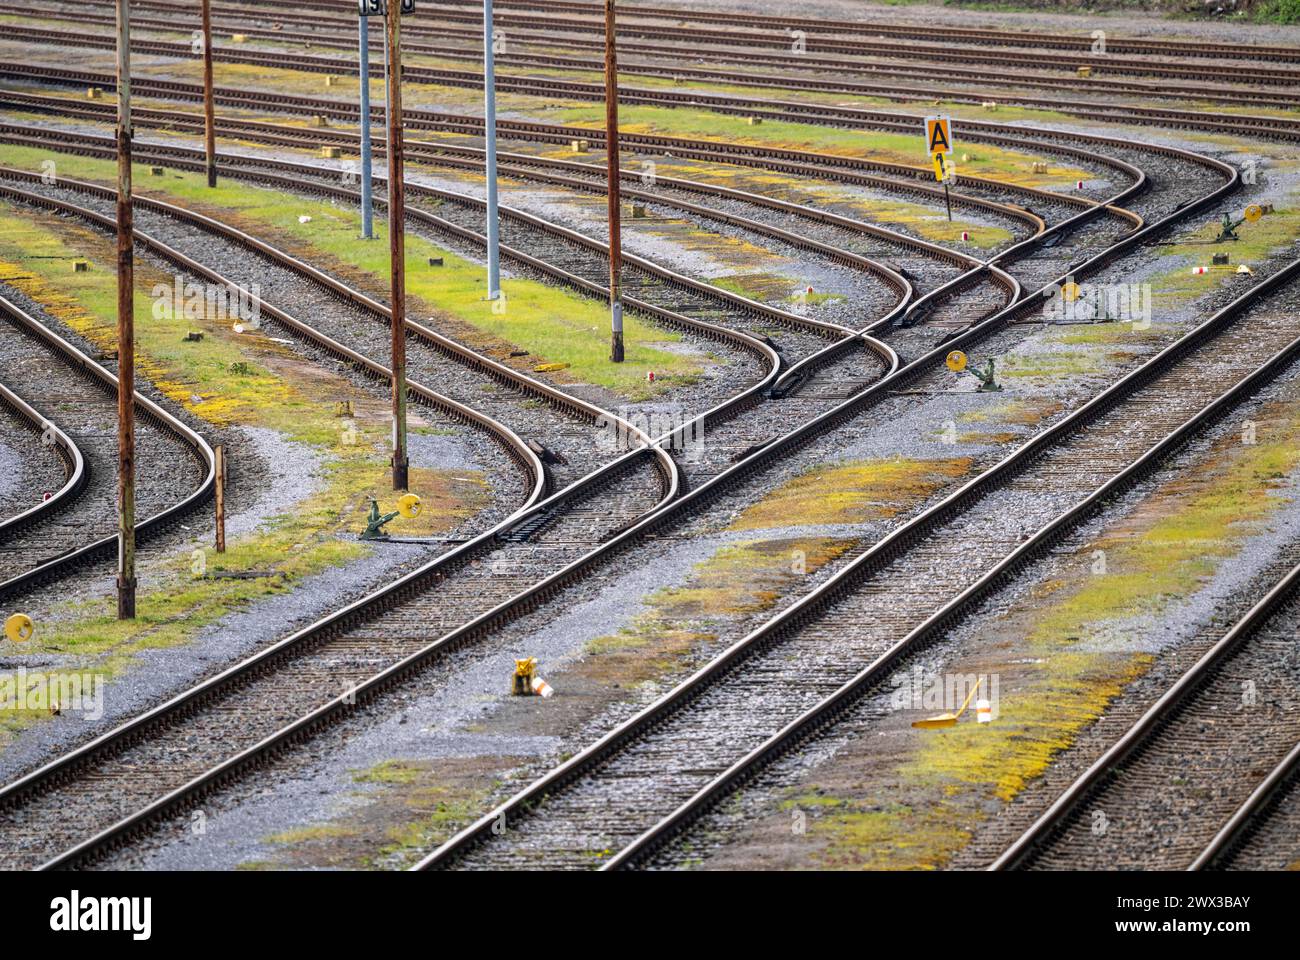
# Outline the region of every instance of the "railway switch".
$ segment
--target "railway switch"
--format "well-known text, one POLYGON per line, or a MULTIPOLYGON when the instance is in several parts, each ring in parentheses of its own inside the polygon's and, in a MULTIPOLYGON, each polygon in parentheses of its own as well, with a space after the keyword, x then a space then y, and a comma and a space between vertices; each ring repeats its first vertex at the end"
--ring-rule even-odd
POLYGON ((371 497, 369 501, 370 505, 366 528, 361 535, 361 539, 375 539, 385 536, 383 528, 390 521, 401 515, 401 510, 381 514, 377 498, 371 497))
POLYGON ((1264 214, 1264 208, 1259 205, 1252 204, 1244 209, 1242 217, 1234 221, 1230 214, 1224 213, 1219 233, 1214 242, 1236 241, 1240 239, 1236 231, 1245 223, 1254 223, 1261 219, 1264 214))

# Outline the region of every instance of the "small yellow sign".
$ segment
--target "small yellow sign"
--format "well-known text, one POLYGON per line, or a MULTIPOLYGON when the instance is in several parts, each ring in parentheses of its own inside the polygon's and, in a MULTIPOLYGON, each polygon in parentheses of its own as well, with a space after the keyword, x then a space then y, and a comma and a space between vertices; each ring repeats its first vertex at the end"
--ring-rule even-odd
POLYGON ((1245 208, 1244 215, 1245 221, 1253 223, 1259 221, 1263 215, 1263 208, 1259 205, 1253 204, 1245 208))
POLYGON ((946 365, 950 370, 960 373, 966 368, 968 360, 967 356, 961 351, 952 351, 947 356, 945 361, 946 365))
POLYGON ((398 499, 398 508, 400 513, 404 518, 413 519, 417 517, 420 513, 422 508, 421 499, 418 495, 408 493, 398 499))
POLYGON ((933 155, 940 153, 951 154, 953 150, 950 117, 939 115, 925 117, 925 124, 927 147, 927 152, 933 155))
POLYGON ((946 159, 943 153, 938 153, 933 156, 933 160, 936 180, 940 182, 950 181, 955 174, 955 168, 952 162, 946 159))
POLYGON ((1077 284, 1072 281, 1067 281, 1061 288, 1062 299, 1067 302, 1073 302, 1079 299, 1083 289, 1077 284))

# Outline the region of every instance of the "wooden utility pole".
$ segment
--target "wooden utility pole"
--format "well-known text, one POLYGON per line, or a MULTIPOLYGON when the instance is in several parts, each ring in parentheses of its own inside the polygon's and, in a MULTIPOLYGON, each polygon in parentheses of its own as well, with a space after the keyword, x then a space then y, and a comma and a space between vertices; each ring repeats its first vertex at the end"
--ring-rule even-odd
POLYGON ((119 547, 117 584, 119 619, 134 619, 136 606, 135 547, 135 520, 134 341, 133 320, 134 298, 133 263, 132 152, 129 27, 128 0, 116 0, 118 194, 116 207, 118 295, 117 335, 118 347, 118 491, 119 547))
POLYGON ((387 141, 389 222, 391 271, 391 352, 393 435, 393 484, 395 490, 408 490, 406 351, 405 335, 404 246, 404 183, 402 103, 401 99, 400 2, 391 0, 386 6, 389 75, 386 85, 388 134, 387 141))
POLYGON ((208 188, 215 188, 217 181, 215 139, 214 93, 213 88, 213 60, 210 9, 210 0, 201 0, 202 18, 203 68, 206 170, 208 188))
POLYGON ((623 306, 621 294, 621 205, 619 171, 617 65, 615 46, 615 0, 605 0, 605 19, 606 35, 605 52, 606 138, 608 193, 608 214, 611 322, 611 361, 621 363, 624 359, 623 324, 623 306))
POLYGON ((215 548, 217 553, 224 553, 226 549, 225 524, 225 490, 227 471, 225 448, 222 444, 215 447, 215 548))

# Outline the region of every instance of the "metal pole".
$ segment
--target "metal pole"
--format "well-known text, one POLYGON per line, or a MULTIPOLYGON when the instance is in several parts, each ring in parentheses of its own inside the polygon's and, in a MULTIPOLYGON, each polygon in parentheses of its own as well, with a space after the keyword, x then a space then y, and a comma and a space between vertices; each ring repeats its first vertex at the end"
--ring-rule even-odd
POLYGON ((947 218, 950 223, 952 220, 952 209, 949 188, 949 184, 946 179, 944 182, 945 197, 947 209, 947 218))
POLYGON ((407 419, 404 266, 404 197, 403 142, 401 93, 400 4, 395 0, 391 0, 386 6, 386 19, 390 74, 386 85, 388 133, 387 153, 388 167, 388 198, 391 274, 391 348, 393 431, 393 482, 395 490, 408 490, 407 419))
POLYGON ((118 114, 117 133, 118 159, 118 187, 116 211, 117 233, 118 306, 117 325, 118 355, 118 488, 119 542, 117 583, 119 620, 134 619, 136 609, 134 449, 134 342, 133 319, 134 299, 132 189, 132 149, 129 28, 128 0, 116 0, 116 39, 118 114))
POLYGON ((484 38, 486 162, 488 273, 488 300, 497 300, 500 295, 499 238, 497 163, 493 19, 492 0, 484 0, 483 30, 484 38))
POLYGON ((611 322, 611 361, 620 364, 624 359, 623 326, 623 307, 620 282, 621 266, 621 210, 619 168, 617 66, 615 47, 615 0, 605 0, 605 31, 606 141, 608 192, 608 214, 611 322))
POLYGON ((360 100, 361 134, 361 186, 362 238, 373 239, 372 160, 369 71, 369 17, 359 17, 360 100))
POLYGON ((214 98, 213 85, 213 59, 210 8, 210 0, 202 0, 203 66, 206 168, 208 188, 215 188, 217 181, 215 139, 214 98))
POLYGON ((225 449, 223 445, 218 445, 215 449, 215 517, 216 529, 215 548, 217 553, 224 553, 226 549, 225 528, 225 488, 227 467, 226 462, 225 449))

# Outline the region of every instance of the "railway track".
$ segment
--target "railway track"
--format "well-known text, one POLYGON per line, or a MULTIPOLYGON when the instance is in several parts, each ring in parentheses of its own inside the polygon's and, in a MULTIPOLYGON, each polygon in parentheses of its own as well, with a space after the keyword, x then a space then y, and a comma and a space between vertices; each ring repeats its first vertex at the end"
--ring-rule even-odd
MULTIPOLYGON (((1300 566, 1295 566, 1215 643, 1093 763, 990 866, 995 870, 1019 869, 1102 868, 1188 869, 1228 863, 1279 807, 1275 790, 1288 781, 1300 735, 1295 692, 1300 673, 1296 647, 1300 566), (1097 830, 1093 811, 1104 811, 1105 829, 1097 830), (1250 695, 1258 687, 1258 702, 1250 695)), ((1300 544, 1293 544, 1287 555, 1293 563, 1300 560, 1300 544)), ((1273 845, 1255 844, 1256 856, 1273 845)))
MULTIPOLYGON (((251 764, 264 762, 273 755, 277 746, 286 746, 298 738, 308 736, 315 725, 320 725, 331 712, 346 708, 339 708, 333 700, 322 704, 309 714, 298 717, 304 723, 300 727, 297 721, 269 735, 275 741, 268 746, 263 743, 254 743, 241 754, 234 754, 218 768, 203 768, 201 764, 192 764, 181 770, 178 776, 192 775, 191 781, 176 790, 183 791, 154 801, 146 811, 136 811, 145 815, 138 819, 135 814, 130 814, 109 828, 111 836, 103 838, 103 843, 110 844, 132 832, 145 829, 148 823, 154 822, 165 808, 186 802, 206 789, 214 788, 224 779, 232 777, 240 770, 243 763, 251 764)), ((430 656, 428 646, 413 650, 407 661, 394 662, 391 667, 378 674, 373 673, 378 664, 373 660, 358 670, 355 676, 369 675, 370 679, 363 681, 361 697, 372 696, 388 681, 398 679, 402 669, 412 673, 420 663, 427 662, 430 656)), ((99 847, 94 843, 73 849, 70 859, 60 859, 58 863, 72 863, 83 857, 89 857, 99 847)), ((470 634, 459 630, 444 637, 439 643, 447 642, 441 649, 447 649, 447 645, 466 641, 470 634)), ((707 488, 716 489, 725 481, 724 474, 714 474, 703 486, 707 488)), ((755 463, 771 458, 772 454, 765 451, 750 455, 749 460, 755 463)), ((142 803, 142 795, 138 793, 129 798, 123 808, 142 803)), ((132 762, 139 762, 140 758, 138 754, 133 761, 124 761, 123 769, 129 769, 132 762)), ((349 649, 348 647, 337 647, 336 652, 349 649)), ((250 744, 250 739, 244 739, 241 744, 250 744)), ((181 742, 173 739, 172 744, 181 742)), ((478 629, 473 624, 470 629, 478 629)), ((354 678, 350 674, 349 683, 354 678)), ((99 823, 105 822, 101 816, 99 823)))
POLYGON ((1300 745, 1296 746, 1261 780, 1252 793, 1211 841, 1192 865, 1193 870, 1293 870, 1300 856, 1294 845, 1300 823, 1300 802, 1296 789, 1296 776, 1300 766, 1300 745))
MULTIPOLYGON (((943 191, 933 185, 932 169, 849 156, 718 141, 701 141, 686 138, 622 132, 619 141, 625 151, 661 152, 674 158, 740 164, 905 192, 936 202, 944 199, 943 191)), ((1089 166, 1098 166, 1130 179, 1140 175, 1132 166, 1066 141, 1082 141, 1096 145, 1121 146, 1126 140, 1006 125, 971 124, 975 139, 1020 148, 1049 151, 1089 166), (1051 143, 1025 141, 1028 134, 1051 143)), ((1071 206, 1079 210, 1097 202, 1086 195, 1063 194, 985 178, 964 176, 959 181, 964 191, 978 190, 993 199, 957 193, 953 198, 955 206, 995 213, 1032 225, 1036 217, 1023 210, 1008 212, 1006 201, 1071 206)), ((214 100, 228 106, 298 112, 354 121, 359 120, 358 107, 348 102, 257 91, 215 88, 214 100)), ((586 140, 594 146, 604 143, 603 132, 596 128, 498 120, 498 134, 518 139, 563 144, 586 140)), ((106 90, 114 85, 113 75, 14 62, 0 62, 0 75, 47 83, 98 85, 106 90)), ((482 135, 482 118, 412 109, 404 111, 405 128, 482 135)), ((197 85, 174 81, 135 80, 134 87, 140 95, 200 100, 203 92, 197 85)), ((853 121, 858 125, 915 132, 918 119, 895 114, 861 112, 864 116, 853 121)), ((1147 151, 1172 156, 1185 152, 1149 145, 1147 151)), ((544 81, 528 80, 529 90, 536 92, 544 81)), ((467 77, 466 84, 481 86, 481 78, 467 77)), ((404 77, 417 78, 414 68, 404 70, 404 77)), ((379 121, 383 112, 373 107, 372 118, 379 121)), ((281 56, 275 65, 283 67, 286 61, 281 56)))
MULTIPOLYGON (((623 86, 619 93, 620 103, 706 108, 715 113, 863 129, 899 129, 913 134, 920 119, 883 111, 798 100, 781 100, 671 88, 623 86)), ((1167 126, 1171 124, 1216 133, 1300 139, 1300 125, 1292 118, 1253 114, 1229 114, 1217 117, 1200 112, 1099 103, 1016 98, 1023 105, 1067 113, 1086 120, 1167 126)), ((224 47, 220 53, 225 61, 320 73, 357 73, 352 60, 280 53, 237 51, 224 47)), ((582 100, 602 100, 603 85, 552 77, 517 77, 497 73, 497 91, 535 96, 547 94, 582 100)), ((879 96, 888 91, 864 86, 855 88, 842 81, 820 86, 779 78, 756 78, 746 73, 715 78, 721 82, 780 88, 801 87, 825 94, 879 96)), ((12 38, 66 46, 111 48, 113 36, 15 27, 12 38)), ((402 76, 412 82, 455 87, 482 88, 482 75, 471 70, 453 70, 407 65, 402 76)), ((187 44, 135 38, 130 46, 140 52, 172 57, 191 57, 187 44)), ((596 69, 598 62, 569 62, 552 57, 537 65, 549 68, 596 69)), ((963 121, 963 133, 993 129, 994 125, 969 120, 963 121)), ((457 60, 458 55, 437 47, 437 56, 457 60)), ((681 68, 672 68, 672 77, 686 77, 681 68)), ((644 68, 641 72, 664 75, 664 70, 644 68)), ((464 53, 459 59, 474 60, 472 53, 464 53)), ((958 95, 959 100, 974 101, 970 95, 958 95)), ((339 40, 338 47, 349 47, 351 42, 339 40)), ((917 99, 933 100, 928 94, 917 99)), ((988 143, 998 140, 988 135, 988 143)))
MULTIPOLYGON (((932 79, 933 70, 865 65, 860 61, 762 53, 732 47, 706 56, 783 69, 806 70, 811 67, 835 74, 835 79, 805 73, 761 74, 682 65, 680 49, 624 42, 620 47, 672 61, 667 65, 624 59, 622 73, 670 78, 679 83, 689 80, 837 95, 854 94, 900 100, 946 101, 981 104, 989 99, 983 92, 921 85, 901 91, 896 84, 856 82, 846 77, 932 79)), ((1215 132, 1294 134, 1296 121, 1264 115, 1216 117, 1203 111, 1171 110, 1076 99, 1062 100, 1005 92, 998 95, 1003 102, 1066 113, 1085 119, 1127 123, 1170 124, 1215 132)), ((1239 105, 1245 102, 1286 108, 1294 102, 1293 94, 1228 87, 1213 87, 1092 78, 1087 85, 1094 94, 1119 94, 1239 105)), ((275 27, 268 29, 237 22, 225 26, 251 37, 277 43, 352 49, 351 21, 277 11, 275 27), (297 22, 312 29, 305 33, 290 33, 280 28, 284 22, 297 22), (341 32, 332 35, 319 32, 331 24, 341 32)), ((472 48, 479 38, 474 30, 441 29, 429 32, 436 42, 407 41, 409 52, 453 60, 476 61, 480 55, 472 48), (471 45, 463 50, 447 48, 447 40, 453 36, 471 45)), ((602 62, 566 56, 515 53, 500 53, 499 64, 600 72, 602 62)), ((603 49, 603 41, 512 35, 514 46, 558 46, 603 49)), ((1015 85, 1078 92, 1078 80, 1015 76, 1015 85)), ((956 70, 945 64, 945 74, 950 80, 967 79, 977 83, 1006 82, 1006 75, 956 70)), ((79 10, 76 14, 53 14, 44 19, 72 19, 112 25, 112 18, 79 10)), ((141 28, 172 32, 175 22, 135 18, 141 28)), ((141 7, 176 13, 186 12, 169 3, 146 3, 141 7)), ((501 77, 499 82, 528 93, 522 78, 501 77)), ((635 90, 623 96, 635 99, 651 94, 635 90)), ((816 105, 791 105, 791 110, 816 110, 816 105)), ((241 54, 227 46, 221 48, 222 56, 241 54)), ((421 35, 418 26, 408 31, 413 38, 421 35)))
MULTIPOLYGON (((931 40, 940 39, 991 45, 1015 45, 1040 49, 1047 48, 1075 52, 1090 52, 1096 43, 1092 36, 1009 31, 984 28, 960 28, 927 22, 924 26, 883 22, 874 16, 868 21, 837 20, 719 12, 681 7, 654 7, 639 4, 625 12, 628 17, 666 19, 682 22, 703 22, 731 26, 761 27, 772 30, 800 29, 831 33, 841 37, 869 35, 931 40)), ((1221 59, 1268 60, 1290 62, 1295 50, 1286 46, 1278 46, 1107 36, 1107 50, 1121 53, 1187 57, 1200 56, 1221 59)), ((503 0, 499 6, 600 16, 602 8, 595 4, 568 0, 503 0)), ((474 8, 473 0, 442 0, 441 6, 474 8)), ((317 3, 317 9, 331 9, 331 4, 317 3)))
MULTIPOLYGON (((117 555, 116 491, 116 377, 9 299, 0 295, 0 319, 7 331, 0 344, 7 372, 27 385, 28 402, 42 409, 40 432, 49 424, 54 441, 69 463, 70 483, 45 503, 0 525, 0 602, 8 602, 30 589, 117 555)), ((211 498, 214 479, 214 454, 204 438, 153 401, 136 392, 135 403, 138 421, 137 448, 139 521, 136 528, 137 542, 146 545, 202 507, 211 498)))
MULTIPOLYGON (((339 669, 340 656, 352 670, 372 673, 381 666, 374 648, 381 645, 386 652, 399 649, 401 643, 423 646, 425 631, 449 617, 466 618, 465 596, 441 597, 449 609, 428 605, 420 608, 420 595, 381 615, 381 620, 352 628, 335 640, 325 639, 329 634, 339 632, 342 624, 354 623, 364 606, 372 617, 382 607, 380 598, 371 598, 363 605, 344 611, 316 629, 289 639, 245 665, 182 697, 180 702, 141 718, 106 740, 102 738, 78 754, 83 758, 123 748, 150 728, 149 743, 164 748, 158 726, 170 723, 184 729, 184 737, 191 737, 195 726, 193 717, 180 718, 205 698, 232 697, 248 698, 248 678, 266 676, 267 697, 274 691, 279 698, 289 693, 275 676, 264 673, 278 660, 295 664, 293 675, 313 684, 309 690, 295 689, 294 705, 299 708, 313 695, 329 697, 339 688, 336 681, 325 690, 320 689, 322 665, 329 665, 331 677, 349 677, 347 669, 339 669), (319 645, 323 649, 308 649, 319 645)), ((528 578, 520 578, 520 570, 565 568, 563 550, 580 551, 591 548, 594 538, 579 538, 571 525, 562 536, 557 534, 545 560, 534 550, 526 563, 503 563, 501 556, 479 564, 490 569, 498 588, 520 587, 528 578)), ((253 744, 272 726, 285 720, 283 707, 278 710, 259 711, 260 724, 243 715, 238 725, 240 737, 232 740, 233 732, 224 729, 212 741, 213 745, 224 744, 223 750, 230 751, 253 744)), ((16 784, 3 794, 2 802, 29 796, 43 783, 47 788, 58 781, 77 762, 66 758, 16 784)), ((597 525, 609 523, 611 514, 618 515, 606 498, 598 508, 586 513, 586 522, 597 525)), ((460 589, 479 605, 493 596, 486 596, 481 578, 476 582, 463 584, 460 589)), ((526 534, 544 549, 547 545, 547 523, 531 527, 526 534)), ((229 723, 229 711, 216 707, 207 715, 213 723, 229 723)), ((397 585, 408 598, 414 588, 409 577, 397 585)), ((393 665, 391 676, 399 677, 411 667, 399 663, 393 665)), ((472 626, 481 629, 493 619, 490 611, 472 626)), ((303 728, 292 728, 281 733, 288 739, 301 735, 303 728)), ((175 775, 182 778, 194 768, 177 766, 175 775)), ((82 218, 106 220, 88 211, 77 211, 82 218)), ((30 856, 31 848, 14 849, 15 857, 30 856)), ((142 235, 141 240, 158 251, 162 246, 142 235)), ((272 319, 283 323, 287 318, 270 308, 272 319)), ((135 797, 121 797, 121 803, 140 799, 137 789, 135 797)), ((391 605, 392 590, 382 594, 391 605)), ((466 642, 469 632, 463 632, 458 642, 466 642)), ((186 267, 191 270, 201 269, 190 261, 186 267)), ((69 205, 59 204, 61 209, 71 212, 69 205)), ((172 257, 183 262, 185 258, 173 253, 172 257)), ((86 822, 81 822, 77 829, 85 830, 86 822)), ((507 535, 517 532, 518 527, 506 531, 507 535)), ((569 515, 578 513, 570 508, 569 515)), ((521 537, 516 542, 527 542, 521 537)))
MULTIPOLYGON (((914 36, 904 45, 865 35, 852 37, 811 34, 804 36, 804 56, 833 53, 986 66, 1075 72, 1077 61, 1065 58, 1045 63, 1039 54, 1007 50, 970 50, 946 44, 916 43, 914 36)), ((679 52, 697 54, 712 47, 789 50, 793 41, 787 30, 753 30, 747 19, 733 19, 727 30, 659 25, 643 22, 632 10, 620 19, 620 48, 629 40, 652 40, 683 44, 679 52)), ((1208 63, 1174 64, 1117 56, 1109 45, 1106 58, 1087 57, 1086 62, 1116 74, 1233 82, 1238 76, 1234 67, 1208 63)), ((551 11, 545 17, 497 12, 493 20, 497 27, 516 33, 524 29, 561 34, 567 39, 586 34, 603 34, 603 19, 596 17, 587 19, 570 17, 551 11)), ((1255 67, 1252 72, 1262 83, 1300 84, 1300 72, 1279 68, 1255 67)), ((436 17, 440 23, 481 24, 481 14, 430 7, 420 12, 436 17)), ((297 4, 302 9, 341 12, 342 8, 324 2, 297 4)))
MULTIPOLYGON (((672 523, 689 511, 707 504, 731 485, 787 455, 801 443, 859 415, 884 397, 886 391, 920 375, 920 370, 936 368, 946 350, 940 349, 843 403, 808 424, 753 453, 728 470, 605 543, 588 555, 489 614, 454 630, 357 687, 354 702, 365 703, 403 678, 413 675, 449 651, 486 635, 486 628, 498 626, 554 596, 566 584, 596 568, 599 563, 636 542, 650 530, 672 523)), ((186 783, 60 855, 52 864, 64 866, 87 862, 153 828, 162 818, 205 795, 252 766, 268 762, 282 748, 307 738, 311 732, 351 711, 352 702, 334 700, 319 707, 252 748, 186 783)), ((1231 181, 1183 208, 1173 219, 1178 219, 1219 198, 1234 186, 1231 181)), ((989 335, 983 324, 959 338, 957 345, 974 343, 989 335)), ((1145 236, 1133 236, 1121 244, 1127 248, 1142 241, 1145 236)), ((1163 225, 1153 225, 1140 232, 1146 236, 1163 225)))
POLYGON ((906 657, 943 636, 943 631, 1029 557, 1049 548, 1059 535, 1184 443, 1191 434, 1289 365, 1300 351, 1300 341, 1277 303, 1300 271, 1298 260, 1283 268, 1091 401, 1052 426, 990 470, 913 519, 662 698, 462 831, 423 861, 421 867, 521 868, 611 868, 640 864, 772 760, 830 724, 856 699, 885 682, 906 657), (990 563, 971 562, 974 557, 1000 558, 990 563), (891 588, 908 582, 907 594, 891 588))
MULTIPOLYGON (((0 384, 0 415, 3 419, 5 440, 13 456, 22 456, 22 469, 13 472, 19 480, 0 500, 0 509, 7 511, 0 519, 0 547, 18 533, 53 516, 77 498, 88 481, 85 458, 79 446, 58 424, 53 423, 7 386, 0 384), (24 438, 30 446, 39 446, 51 456, 27 457, 19 450, 24 438)), ((0 578, 7 576, 0 570, 0 578)))
MULTIPOLYGON (((850 339, 826 347, 824 352, 806 352, 801 355, 818 361, 799 370, 799 383, 810 377, 821 385, 774 408, 764 405, 747 411, 747 420, 733 422, 721 437, 711 437, 700 459, 684 465, 688 486, 695 485, 725 469, 738 456, 812 416, 812 409, 847 396, 842 386, 835 386, 837 376, 846 383, 863 385, 873 378, 862 374, 867 360, 862 341, 850 339), (815 369, 822 361, 830 365, 824 370, 815 369)), ((933 347, 936 341, 967 329, 991 313, 981 297, 972 294, 982 285, 987 286, 995 304, 1015 301, 1021 289, 1015 279, 995 268, 980 264, 933 290, 917 304, 921 311, 902 316, 897 309, 890 314, 920 327, 906 332, 890 332, 888 338, 900 352, 921 353, 933 347)), ((274 178, 278 186, 302 188, 304 176, 319 175, 321 169, 300 165, 275 164, 277 170, 290 170, 297 175, 293 181, 274 178)), ((1072 248, 1069 238, 1057 251, 1056 261, 1063 271, 1069 267, 1072 248)), ((1007 252, 1014 255, 1031 254, 1035 245, 1047 236, 1040 235, 1007 252)), ((1052 239, 1059 239, 1062 229, 1078 225, 1068 220, 1052 228, 1052 239)), ((355 194, 323 186, 332 195, 355 201, 355 194)), ((779 393, 789 400, 793 378, 787 376, 779 393)), ((62 143, 85 142, 85 136, 58 136, 62 143)), ((182 148, 169 148, 171 157, 186 155, 182 148)), ((243 164, 266 167, 269 162, 243 160, 243 164)), ((1074 219, 1086 218, 1100 209, 1094 207, 1074 219)), ((197 157, 189 153, 191 164, 197 164, 197 157)), ((681 450, 685 444, 674 442, 674 448, 681 450)), ((833 255, 845 256, 842 251, 831 250, 833 255)), ((800 353, 787 350, 787 357, 800 353)))

